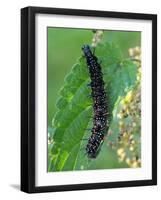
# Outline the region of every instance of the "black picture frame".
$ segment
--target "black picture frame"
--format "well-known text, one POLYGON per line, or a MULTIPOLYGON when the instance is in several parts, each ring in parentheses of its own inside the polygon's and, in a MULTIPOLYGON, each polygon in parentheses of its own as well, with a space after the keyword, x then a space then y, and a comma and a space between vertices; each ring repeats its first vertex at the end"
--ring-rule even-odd
POLYGON ((99 11, 93 10, 84 10, 66 9, 56 8, 34 7, 27 7, 21 9, 21 190, 28 193, 49 192, 75 190, 95 189, 104 188, 129 187, 134 186, 138 186, 157 185, 157 15, 153 14, 126 13, 120 12, 99 11), (81 184, 71 185, 48 186, 36 187, 35 184, 35 119, 35 94, 36 90, 35 85, 35 14, 56 14, 65 15, 80 16, 103 17, 144 20, 152 20, 152 179, 148 180, 129 181, 98 183, 81 184))

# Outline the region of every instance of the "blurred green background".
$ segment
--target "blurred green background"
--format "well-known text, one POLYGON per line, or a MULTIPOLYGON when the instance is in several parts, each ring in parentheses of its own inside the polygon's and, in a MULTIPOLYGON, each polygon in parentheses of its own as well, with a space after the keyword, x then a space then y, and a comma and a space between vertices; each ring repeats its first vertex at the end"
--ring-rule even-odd
MULTIPOLYGON (((52 125, 52 120, 56 111, 55 104, 59 96, 59 91, 63 85, 65 76, 69 73, 72 67, 76 62, 76 61, 82 54, 81 48, 83 44, 92 44, 92 39, 94 34, 92 30, 79 29, 63 28, 48 28, 48 87, 48 128, 50 129, 52 125)), ((108 31, 104 31, 102 42, 112 42, 119 46, 124 58, 128 58, 128 49, 137 46, 141 46, 141 32, 116 31, 108 31)), ((97 168, 96 169, 101 167, 104 168, 114 168, 129 167, 124 163, 118 163, 117 156, 107 145, 102 147, 107 149, 101 155, 97 161, 92 163, 91 169, 97 168), (104 159, 108 154, 108 157, 109 163, 104 163, 104 159)))

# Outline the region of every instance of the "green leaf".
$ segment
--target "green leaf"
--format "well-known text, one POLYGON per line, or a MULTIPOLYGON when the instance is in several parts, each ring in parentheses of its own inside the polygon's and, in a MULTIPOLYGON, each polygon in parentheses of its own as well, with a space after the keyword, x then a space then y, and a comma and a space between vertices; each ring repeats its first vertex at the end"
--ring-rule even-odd
MULTIPOLYGON (((87 141, 83 139, 88 139, 91 133, 85 129, 92 128, 92 123, 91 119, 92 113, 92 99, 89 97, 91 90, 87 85, 90 81, 87 67, 85 61, 85 59, 81 57, 73 67, 70 74, 66 76, 64 85, 60 91, 60 96, 58 100, 56 105, 58 110, 53 119, 52 124, 54 128, 53 141, 53 145, 50 150, 50 154, 53 155, 50 165, 49 171, 76 170, 89 169, 92 165, 93 161, 89 162, 89 160, 85 154, 85 149, 87 141)), ((104 80, 106 84, 107 99, 109 107, 109 111, 111 116, 111 125, 112 123, 112 113, 120 98, 125 95, 134 84, 136 80, 136 73, 137 69, 135 65, 129 60, 123 60, 121 53, 118 47, 113 44, 105 43, 107 44, 101 44, 97 46, 95 53, 101 63, 103 74, 104 72, 104 80)), ((103 152, 101 150, 100 154, 103 152)))

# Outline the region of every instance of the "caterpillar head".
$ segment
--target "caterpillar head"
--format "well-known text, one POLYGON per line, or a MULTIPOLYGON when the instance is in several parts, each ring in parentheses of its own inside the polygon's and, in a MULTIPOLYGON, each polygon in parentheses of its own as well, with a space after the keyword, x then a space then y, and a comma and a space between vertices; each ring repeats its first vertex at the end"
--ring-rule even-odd
POLYGON ((89 45, 84 45, 82 46, 82 50, 84 53, 85 57, 90 57, 92 54, 91 50, 89 45))

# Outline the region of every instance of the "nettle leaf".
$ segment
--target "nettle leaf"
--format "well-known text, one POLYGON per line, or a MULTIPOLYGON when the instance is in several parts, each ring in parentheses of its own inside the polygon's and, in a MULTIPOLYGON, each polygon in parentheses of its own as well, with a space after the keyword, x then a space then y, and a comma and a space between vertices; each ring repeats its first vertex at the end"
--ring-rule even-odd
MULTIPOLYGON (((85 148, 89 137, 91 133, 87 129, 92 128, 92 100, 90 97, 91 88, 86 86, 90 81, 88 71, 85 60, 82 56, 73 67, 70 73, 66 76, 64 85, 60 91, 60 96, 56 104, 58 110, 53 119, 52 124, 54 128, 53 141, 53 145, 50 149, 50 155, 53 155, 48 170, 49 171, 75 170, 90 169, 91 163, 96 162, 97 158, 90 162, 85 153, 85 148)), ((96 48, 95 54, 98 58, 101 63, 102 69, 104 76, 104 80, 106 84, 106 89, 110 115, 111 113, 111 125, 112 123, 112 114, 115 107, 117 106, 119 99, 126 94, 129 90, 134 84, 136 80, 136 73, 137 69, 135 64, 134 64, 129 60, 123 60, 121 53, 118 47, 113 44, 105 43, 107 44, 99 44, 96 48)), ((102 147, 103 151, 107 148, 102 147)), ((104 159, 108 160, 108 156, 104 159)), ((103 154, 102 149, 100 154, 103 154)))

